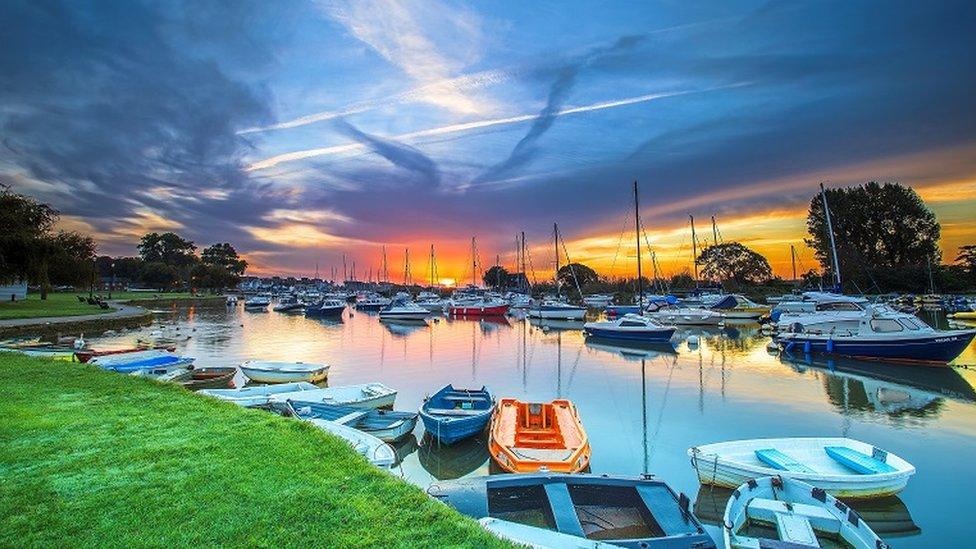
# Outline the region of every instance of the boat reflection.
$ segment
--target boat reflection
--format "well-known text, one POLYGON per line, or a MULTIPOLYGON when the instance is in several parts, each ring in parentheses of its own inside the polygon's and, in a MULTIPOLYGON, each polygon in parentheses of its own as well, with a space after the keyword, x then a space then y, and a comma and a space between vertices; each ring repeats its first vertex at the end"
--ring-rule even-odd
POLYGON ((615 339, 588 337, 585 341, 585 346, 590 349, 618 355, 629 361, 637 361, 665 356, 678 356, 675 348, 671 342, 644 343, 636 342, 624 342, 615 339))
POLYGON ((408 456, 419 449, 419 446, 417 438, 414 434, 410 434, 409 436, 395 443, 391 444, 391 446, 394 450, 396 455, 396 464, 399 465, 408 456))
MULTIPOLYGON (((884 537, 900 537, 918 535, 922 531, 915 523, 907 507, 899 497, 895 496, 888 497, 860 500, 846 500, 848 504, 859 513, 877 534, 884 537)), ((694 515, 702 522, 709 525, 721 527, 726 506, 734 490, 704 485, 699 488, 693 508, 694 515)))
POLYGON ((380 323, 395 337, 407 337, 417 332, 429 327, 426 320, 389 319, 380 319, 380 323))
POLYGON ((569 320, 547 319, 529 318, 528 320, 530 325, 545 331, 582 331, 585 322, 580 320, 569 320))
POLYGON ((456 479, 469 474, 486 465, 489 459, 487 439, 487 432, 483 432, 472 438, 460 441, 452 445, 441 444, 433 437, 425 433, 420 443, 418 455, 421 466, 432 476, 438 480, 456 479))
POLYGON ((831 403, 843 412, 862 411, 885 413, 893 416, 908 415, 919 417, 935 416, 941 411, 945 397, 969 403, 976 402, 976 389, 952 367, 925 367, 864 361, 835 357, 809 356, 802 358, 781 355, 780 360, 798 372, 814 369, 823 373, 824 388, 831 403))

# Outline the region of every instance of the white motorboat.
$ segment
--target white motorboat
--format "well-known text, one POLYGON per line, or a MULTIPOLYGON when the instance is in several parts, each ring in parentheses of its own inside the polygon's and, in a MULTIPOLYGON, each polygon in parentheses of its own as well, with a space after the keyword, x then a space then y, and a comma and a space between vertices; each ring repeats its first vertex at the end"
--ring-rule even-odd
POLYGON ((915 472, 914 466, 898 456, 863 442, 846 438, 799 438, 759 439, 724 442, 694 447, 688 450, 688 454, 702 484, 734 488, 752 479, 769 476, 778 476, 795 479, 815 485, 838 497, 851 498, 872 498, 893 495, 901 491, 915 472))
POLYGON ((306 305, 295 296, 291 295, 287 295, 282 297, 277 304, 273 306, 272 310, 276 312, 287 312, 300 311, 304 309, 306 305))
POLYGON ((407 299, 396 299, 391 305, 380 310, 379 317, 385 320, 391 320, 395 319, 402 320, 422 320, 429 316, 430 312, 426 308, 422 307, 407 299))
POLYGON ((249 380, 265 383, 282 383, 302 381, 311 382, 321 381, 328 376, 329 365, 298 362, 250 360, 241 364, 240 369, 249 380))
MULTIPOLYGON (((770 319, 775 322, 778 330, 786 330, 799 319, 813 315, 818 315, 823 322, 837 322, 847 320, 854 320, 852 325, 856 325, 856 320, 871 303, 863 297, 849 296, 824 292, 805 292, 791 299, 779 302, 770 312, 770 319)), ((813 322, 808 318, 808 322, 813 322)))
POLYGON ((379 382, 324 388, 318 388, 313 391, 300 391, 300 394, 280 393, 271 395, 270 402, 284 402, 288 400, 297 400, 307 402, 323 402, 329 404, 353 406, 365 408, 377 408, 392 407, 395 401, 397 391, 379 382))
POLYGON ((716 326, 722 324, 725 318, 723 314, 718 312, 707 309, 694 307, 681 307, 669 305, 661 306, 655 302, 644 312, 644 316, 655 319, 663 324, 679 326, 716 326))
POLYGON ((389 444, 370 434, 342 424, 332 421, 315 418, 310 418, 305 421, 344 440, 372 464, 382 469, 388 469, 394 466, 397 460, 396 452, 389 444))
POLYGON ((652 318, 634 314, 626 314, 614 320, 584 323, 583 329, 586 335, 591 337, 644 342, 665 342, 670 340, 676 330, 674 326, 665 325, 652 318))
POLYGON ((821 547, 820 538, 832 545, 838 541, 855 549, 887 549, 888 545, 883 542, 858 513, 820 488, 791 478, 772 476, 748 481, 734 491, 726 506, 723 523, 724 546, 733 549, 758 549, 768 547, 821 547), (775 535, 774 539, 759 537, 759 532, 775 535))
POLYGON ((251 297, 245 300, 244 305, 245 309, 252 310, 265 310, 271 303, 271 297, 264 294, 260 294, 251 297))
POLYGON ((533 306, 535 301, 530 295, 519 293, 513 293, 508 298, 511 308, 516 309, 527 309, 533 306))
POLYGON ((768 306, 761 305, 740 294, 709 294, 701 296, 702 305, 706 308, 720 312, 724 315, 726 319, 739 320, 757 320, 771 310, 768 306))
POLYGON ((287 393, 298 399, 301 393, 320 389, 315 385, 305 382, 299 382, 274 385, 265 385, 253 386, 236 389, 212 389, 202 390, 197 393, 225 400, 246 407, 267 405, 271 396, 276 394, 287 393))
POLYGON ((448 302, 438 297, 434 297, 430 298, 422 299, 416 302, 417 305, 432 313, 436 313, 443 312, 446 307, 448 302))
POLYGON ((586 308, 574 305, 560 299, 547 299, 540 303, 529 307, 526 314, 531 318, 546 319, 577 320, 582 320, 585 318, 586 308))
POLYGON ((609 294, 591 294, 593 295, 588 295, 583 298, 583 303, 592 308, 602 308, 606 307, 612 303, 614 299, 614 296, 609 294))

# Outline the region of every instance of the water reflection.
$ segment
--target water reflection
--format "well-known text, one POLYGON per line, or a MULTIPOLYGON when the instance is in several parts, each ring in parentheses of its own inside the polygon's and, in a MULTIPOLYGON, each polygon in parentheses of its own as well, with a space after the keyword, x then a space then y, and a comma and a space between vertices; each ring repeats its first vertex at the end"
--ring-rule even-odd
MULTIPOLYGON (((856 510, 878 535, 884 537, 900 537, 917 535, 922 531, 914 521, 905 503, 897 495, 867 500, 848 500, 847 503, 856 510)), ((693 507, 693 513, 704 524, 721 527, 726 506, 734 490, 712 486, 700 486, 693 507)))
POLYGON ((425 434, 420 444, 418 455, 421 466, 434 478, 438 480, 457 479, 483 468, 483 473, 487 473, 489 457, 487 439, 487 430, 478 436, 449 445, 442 444, 435 438, 425 434))
POLYGON ((380 319, 380 323, 395 337, 407 337, 415 333, 423 330, 429 327, 427 321, 423 320, 391 319, 380 319))

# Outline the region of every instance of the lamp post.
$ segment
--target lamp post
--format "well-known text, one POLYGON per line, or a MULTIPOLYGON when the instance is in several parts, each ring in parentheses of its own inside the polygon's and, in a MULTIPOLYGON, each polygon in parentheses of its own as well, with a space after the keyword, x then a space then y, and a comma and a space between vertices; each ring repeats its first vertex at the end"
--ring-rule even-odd
POLYGON ((112 291, 114 291, 115 277, 115 264, 114 260, 111 264, 111 281, 108 295, 108 299, 112 299, 112 291))

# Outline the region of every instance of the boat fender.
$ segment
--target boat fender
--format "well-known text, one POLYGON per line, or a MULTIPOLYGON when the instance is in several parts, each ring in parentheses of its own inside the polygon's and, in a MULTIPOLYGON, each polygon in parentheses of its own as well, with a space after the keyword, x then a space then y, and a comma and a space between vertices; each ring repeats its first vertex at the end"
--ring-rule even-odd
POLYGON ((828 338, 826 342, 826 351, 831 354, 834 350, 834 342, 832 338, 828 338))
POLYGON ((809 354, 811 351, 811 345, 810 341, 805 341, 804 343, 803 350, 805 354, 809 354))

